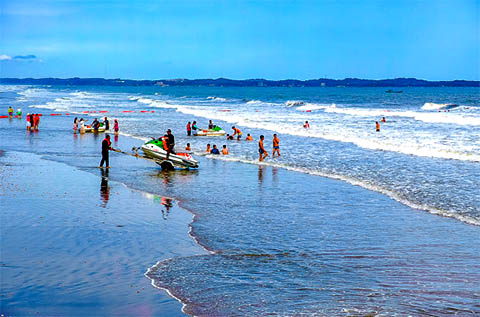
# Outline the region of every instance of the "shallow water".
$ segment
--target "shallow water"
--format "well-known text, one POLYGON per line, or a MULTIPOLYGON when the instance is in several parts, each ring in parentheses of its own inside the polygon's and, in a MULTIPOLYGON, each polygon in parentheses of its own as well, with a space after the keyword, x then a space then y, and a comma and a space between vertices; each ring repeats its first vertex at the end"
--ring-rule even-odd
MULTIPOLYGON (((119 117, 122 132, 144 140, 162 134, 168 128, 173 128, 178 148, 189 142, 199 155, 207 143, 227 144, 232 155, 228 157, 195 156, 201 161, 199 171, 161 172, 148 162, 113 154, 111 178, 133 188, 180 199, 181 205, 197 215, 190 231, 194 238, 213 254, 162 260, 147 273, 155 285, 168 289, 185 303, 187 312, 195 314, 247 315, 338 314, 469 314, 480 313, 479 234, 478 224, 480 212, 478 154, 478 89, 410 89, 401 95, 386 95, 381 89, 311 89, 151 88, 34 88, 18 87, 20 95, 9 93, 13 98, 23 98, 44 112, 46 107, 63 111, 109 110, 109 117, 119 117), (227 142, 221 138, 185 138, 183 130, 186 121, 197 120, 204 127, 207 116, 226 129, 232 122, 256 138, 262 133, 269 139, 274 130, 280 134, 282 156, 257 165, 256 142, 227 142), (462 106, 455 112, 441 112, 421 109, 427 102, 446 103, 455 102, 462 106), (389 115, 380 135, 372 130, 372 122, 385 109, 408 115, 389 115), (306 132, 300 126, 305 119, 311 121, 312 129, 306 132), (331 133, 345 139, 332 141, 331 133), (304 100, 292 106, 289 100, 304 100), (450 216, 455 219, 440 217, 431 213, 450 216), (421 121, 426 116, 436 122, 421 121), (459 115, 466 121, 454 122, 459 115), (136 113, 122 113, 133 108, 136 113), (153 109, 154 113, 137 113, 153 109), (415 153, 405 154, 413 147, 415 153)), ((98 163, 101 137, 71 135, 71 117, 54 117, 44 119, 45 130, 29 136, 16 122, 0 121, 0 131, 21 142, 3 147, 8 150, 19 147, 91 172, 98 163)), ((113 145, 126 150, 143 142, 120 135, 113 145)))

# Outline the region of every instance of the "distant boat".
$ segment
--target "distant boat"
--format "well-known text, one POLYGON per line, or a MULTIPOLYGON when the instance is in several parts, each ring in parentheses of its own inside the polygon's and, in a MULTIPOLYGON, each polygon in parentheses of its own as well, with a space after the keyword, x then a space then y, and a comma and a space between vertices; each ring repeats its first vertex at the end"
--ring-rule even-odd
POLYGON ((403 93, 403 91, 401 90, 393 90, 390 89, 385 91, 387 93, 403 93))

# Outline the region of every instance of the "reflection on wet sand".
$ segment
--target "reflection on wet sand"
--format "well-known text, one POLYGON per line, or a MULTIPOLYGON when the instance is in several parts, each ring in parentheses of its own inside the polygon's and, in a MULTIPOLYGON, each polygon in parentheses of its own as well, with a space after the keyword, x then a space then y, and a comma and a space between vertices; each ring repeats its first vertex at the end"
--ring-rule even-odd
POLYGON ((101 199, 103 202, 102 207, 104 208, 106 207, 109 200, 109 195, 110 187, 108 186, 108 182, 109 170, 107 169, 103 169, 102 167, 101 171, 101 175, 100 194, 101 199))

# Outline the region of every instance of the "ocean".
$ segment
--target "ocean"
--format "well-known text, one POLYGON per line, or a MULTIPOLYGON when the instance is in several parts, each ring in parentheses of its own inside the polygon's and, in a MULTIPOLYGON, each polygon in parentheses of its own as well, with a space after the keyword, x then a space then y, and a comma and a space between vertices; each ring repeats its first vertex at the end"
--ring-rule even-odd
MULTIPOLYGON (((153 137, 162 136, 169 127, 175 136, 177 150, 190 142, 194 157, 201 161, 199 170, 159 174, 157 167, 137 167, 122 163, 122 171, 113 176, 115 180, 137 190, 174 197, 180 205, 195 215, 190 231, 191 237, 211 254, 160 260, 145 271, 153 286, 167 290, 184 304, 184 312, 200 315, 254 315, 409 314, 480 313, 480 168, 480 90, 476 88, 402 88, 403 93, 386 93, 387 88, 283 88, 165 87, 9 86, 0 86, 0 106, 6 110, 9 105, 26 112, 59 113, 63 116, 45 116, 41 119, 55 126, 34 141, 36 148, 3 143, 3 150, 27 151, 89 171, 97 164, 94 148, 75 155, 62 155, 62 147, 71 147, 73 117, 90 120, 106 116, 119 120, 121 137, 130 138, 125 144, 115 138, 114 145, 128 151, 153 137), (185 128, 188 121, 197 121, 199 127, 206 128, 209 120, 232 134, 232 125, 253 136, 254 141, 228 141, 223 137, 187 137, 185 128), (205 155, 206 143, 228 146, 230 156, 205 155), (258 138, 264 134, 266 148, 270 155, 264 162, 258 162, 258 138), (280 137, 280 157, 271 158, 273 133, 280 137), (380 122, 380 132, 375 131, 375 121, 380 122), (52 144, 60 134, 65 138, 52 144), (306 120, 311 128, 302 128, 306 120)), ((2 138, 23 138, 25 131, 8 132, 2 121, 2 138)), ((80 150, 81 143, 74 140, 73 149, 80 150)))

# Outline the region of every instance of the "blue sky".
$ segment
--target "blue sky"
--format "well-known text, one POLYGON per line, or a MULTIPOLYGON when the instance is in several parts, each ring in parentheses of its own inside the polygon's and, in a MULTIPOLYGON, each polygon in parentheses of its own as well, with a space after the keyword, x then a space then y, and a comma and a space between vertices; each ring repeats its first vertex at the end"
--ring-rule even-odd
POLYGON ((431 80, 480 79, 479 30, 480 0, 369 1, 351 0, 312 1, 294 0, 263 1, 207 0, 136 1, 0 0, 0 77, 92 77, 146 79, 177 78, 210 78, 225 77, 237 79, 250 78, 284 79, 337 78, 354 77, 376 79, 402 77, 415 77, 431 80))

